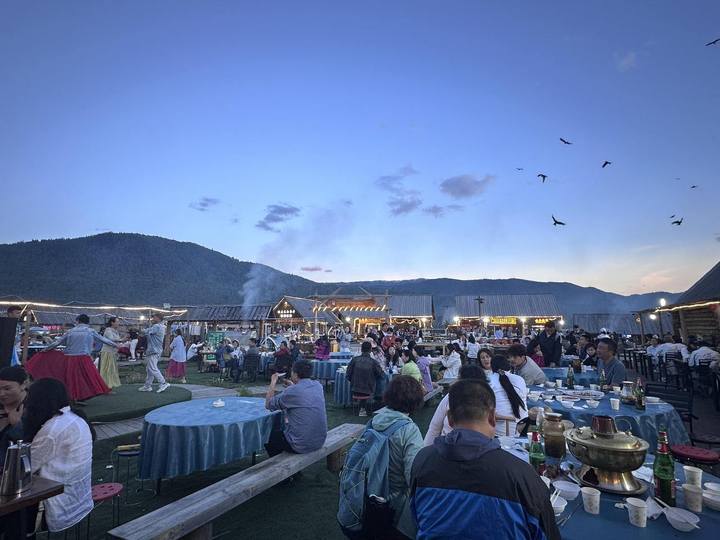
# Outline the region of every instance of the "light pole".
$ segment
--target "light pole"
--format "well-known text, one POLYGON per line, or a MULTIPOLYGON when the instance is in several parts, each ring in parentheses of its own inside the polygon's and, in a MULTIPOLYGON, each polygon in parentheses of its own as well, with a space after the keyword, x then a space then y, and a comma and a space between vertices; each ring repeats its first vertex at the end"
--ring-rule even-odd
POLYGON ((480 297, 478 297, 474 300, 478 303, 478 326, 481 327, 482 317, 482 305, 484 302, 484 298, 480 297))
MULTIPOLYGON (((662 312, 660 312, 658 316, 658 321, 661 339, 664 337, 664 332, 662 322, 662 312)), ((664 307, 668 304, 665 298, 661 298, 659 301, 659 305, 660 307, 664 307)))

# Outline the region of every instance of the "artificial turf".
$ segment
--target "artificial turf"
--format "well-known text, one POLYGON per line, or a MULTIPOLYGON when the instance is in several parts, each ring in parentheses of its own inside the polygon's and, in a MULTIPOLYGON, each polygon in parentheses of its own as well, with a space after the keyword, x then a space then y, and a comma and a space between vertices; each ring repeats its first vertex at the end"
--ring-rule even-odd
POLYGON ((159 407, 173 403, 190 400, 192 396, 190 391, 176 386, 172 386, 162 393, 150 392, 138 392, 139 384, 125 384, 116 388, 109 394, 98 396, 86 401, 83 410, 91 422, 112 422, 127 419, 142 417, 148 412, 159 407))

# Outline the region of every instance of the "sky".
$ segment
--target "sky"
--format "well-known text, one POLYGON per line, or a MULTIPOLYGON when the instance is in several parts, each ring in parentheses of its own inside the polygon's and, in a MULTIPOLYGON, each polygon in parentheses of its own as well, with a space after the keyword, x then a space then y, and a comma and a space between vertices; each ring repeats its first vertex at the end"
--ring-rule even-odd
POLYGON ((98 234, 106 231, 142 233, 198 243, 237 258, 259 262, 318 281, 450 277, 464 279, 513 277, 543 281, 566 281, 626 294, 687 288, 720 259, 720 44, 704 45, 720 36, 719 1, 469 1, 259 2, 190 0, 29 2, 5 0, 0 5, 0 243, 98 234), (552 215, 567 225, 553 227, 552 215))

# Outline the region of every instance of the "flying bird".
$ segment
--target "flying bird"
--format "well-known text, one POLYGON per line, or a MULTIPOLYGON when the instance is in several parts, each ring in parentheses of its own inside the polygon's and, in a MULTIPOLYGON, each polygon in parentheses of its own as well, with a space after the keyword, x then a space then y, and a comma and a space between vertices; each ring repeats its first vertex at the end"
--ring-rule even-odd
POLYGON ((563 222, 558 220, 552 215, 553 222, 553 226, 559 226, 557 225, 564 226, 567 224, 563 222))
POLYGON ((692 185, 691 184, 690 189, 695 189, 699 186, 695 185, 692 185))
POLYGON ((539 178, 541 178, 543 183, 544 183, 547 178, 547 175, 541 173, 536 176, 539 178))
POLYGON ((519 171, 524 171, 524 168, 520 167, 516 167, 516 170, 519 171))
POLYGON ((573 143, 561 137, 559 139, 562 143, 566 145, 570 145, 573 144, 573 143))
POLYGON ((684 219, 685 218, 681 218, 678 220, 672 221, 672 225, 680 226, 682 223, 684 219))
POLYGON ((612 162, 610 161, 605 160, 602 165, 602 168, 606 168, 605 167, 612 164, 612 162))
POLYGON ((718 38, 706 44, 705 46, 709 46, 714 45, 720 43, 720 38, 718 38))
POLYGON ((670 216, 670 219, 672 219, 676 217, 676 215, 674 214, 670 216))

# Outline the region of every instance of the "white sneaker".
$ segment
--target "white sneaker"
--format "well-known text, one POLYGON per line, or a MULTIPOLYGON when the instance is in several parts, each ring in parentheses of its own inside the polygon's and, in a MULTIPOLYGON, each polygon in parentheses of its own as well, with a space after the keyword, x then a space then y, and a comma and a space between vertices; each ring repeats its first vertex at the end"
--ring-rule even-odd
POLYGON ((360 417, 366 417, 367 415, 367 411, 364 409, 360 409, 359 414, 360 417))
POLYGON ((152 387, 146 386, 141 386, 138 390, 142 392, 151 392, 153 391, 152 387))
POLYGON ((170 384, 166 382, 167 383, 162 384, 157 391, 157 393, 161 393, 170 387, 170 384))

